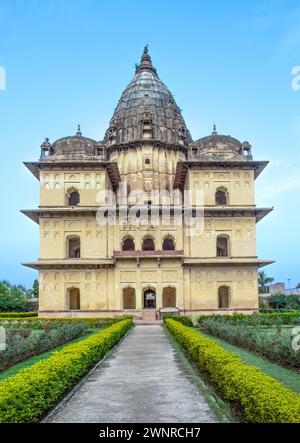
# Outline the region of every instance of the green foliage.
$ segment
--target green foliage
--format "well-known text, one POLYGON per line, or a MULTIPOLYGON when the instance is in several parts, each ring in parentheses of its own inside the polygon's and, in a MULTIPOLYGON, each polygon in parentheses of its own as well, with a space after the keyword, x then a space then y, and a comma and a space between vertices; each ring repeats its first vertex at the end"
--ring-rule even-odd
POLYGON ((33 333, 31 329, 7 329, 6 334, 6 350, 0 352, 0 372, 11 366, 21 361, 40 354, 64 344, 87 333, 87 328, 85 323, 76 323, 74 324, 63 324, 57 328, 53 328, 49 330, 46 328, 39 333, 33 333))
POLYGON ((300 297, 296 295, 275 294, 275 295, 270 296, 269 300, 269 304, 271 308, 278 309, 296 309, 300 310, 300 297))
POLYGON ((265 271, 261 271, 259 272, 258 273, 258 283, 259 289, 261 293, 265 293, 266 291, 266 286, 272 283, 274 279, 270 277, 267 277, 265 271))
POLYGON ((36 318, 38 314, 37 312, 0 312, 0 321, 2 318, 9 319, 16 319, 31 318, 35 317, 36 318))
MULTIPOLYGON (((222 322, 227 322, 233 324, 245 324, 250 325, 269 326, 273 326, 274 322, 279 324, 288 325, 295 325, 300 324, 300 311, 298 312, 275 312, 255 313, 250 315, 237 313, 224 315, 219 314, 211 315, 203 315, 195 316, 196 323, 201 326, 203 322, 209 319, 217 319, 222 322)), ((178 319, 174 317, 175 320, 178 319)))
POLYGON ((28 368, 22 370, 16 375, 5 380, 0 383, 0 423, 15 423, 38 422, 61 397, 65 394, 100 360, 101 360, 107 351, 114 346, 132 325, 132 319, 124 319, 110 326, 104 330, 85 339, 77 343, 68 345, 45 360, 39 362, 28 368))
POLYGON ((24 311, 32 309, 32 305, 27 301, 33 298, 38 298, 39 285, 38 280, 35 280, 31 289, 27 289, 22 285, 16 285, 12 284, 5 280, 1 280, 0 283, 0 311, 24 311))
POLYGON ((12 285, 4 280, 0 282, 0 311, 12 311, 19 310, 24 311, 27 307, 27 291, 23 286, 19 285, 12 285))
POLYGON ((216 384, 223 394, 226 399, 232 402, 240 407, 247 422, 262 423, 300 423, 300 400, 299 396, 268 375, 264 374, 254 366, 248 365, 236 354, 231 353, 224 349, 217 343, 205 337, 195 330, 169 318, 165 320, 166 325, 179 342, 187 351, 196 363, 200 365, 201 369, 208 373, 212 381, 216 384))
POLYGON ((33 283, 32 290, 32 294, 33 298, 38 298, 39 296, 39 282, 36 278, 33 283))
POLYGON ((191 326, 192 328, 193 324, 192 319, 190 317, 182 316, 175 316, 171 314, 166 314, 163 316, 163 320, 168 319, 166 318, 171 318, 187 326, 191 326))
POLYGON ((132 319, 132 316, 123 316, 121 317, 114 317, 92 318, 34 318, 4 317, 0 318, 0 325, 6 327, 12 328, 14 327, 19 329, 22 328, 26 328, 30 327, 34 329, 39 329, 43 328, 45 323, 48 323, 51 327, 58 327, 63 324, 71 323, 85 323, 88 328, 100 328, 104 326, 119 322, 125 319, 132 319))
POLYGON ((234 324, 218 319, 208 319, 202 322, 202 326, 208 333, 228 341, 233 344, 242 347, 266 357, 274 362, 289 366, 296 367, 300 367, 300 353, 292 348, 292 336, 289 331, 282 330, 282 324, 277 318, 277 322, 273 320, 273 328, 269 329, 261 328, 259 324, 245 325, 247 324, 234 324))

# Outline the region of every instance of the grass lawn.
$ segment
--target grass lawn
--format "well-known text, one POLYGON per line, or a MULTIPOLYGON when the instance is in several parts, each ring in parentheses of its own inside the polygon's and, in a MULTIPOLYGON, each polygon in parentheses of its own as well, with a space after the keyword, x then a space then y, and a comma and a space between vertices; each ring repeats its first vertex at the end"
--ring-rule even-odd
POLYGON ((13 376, 22 369, 29 367, 40 361, 50 357, 52 353, 60 350, 66 346, 80 341, 95 333, 99 332, 102 328, 94 329, 88 330, 88 334, 77 338, 66 343, 58 347, 52 349, 46 352, 18 363, 12 366, 4 371, 0 373, 0 382, 8 378, 13 376))
POLYGON ((213 336, 201 330, 201 333, 204 335, 220 344, 223 348, 231 352, 238 353, 241 358, 247 363, 254 366, 258 367, 262 372, 274 378, 280 382, 288 388, 300 394, 300 374, 298 374, 294 371, 283 367, 279 364, 273 363, 266 359, 237 346, 236 346, 216 337, 213 336))

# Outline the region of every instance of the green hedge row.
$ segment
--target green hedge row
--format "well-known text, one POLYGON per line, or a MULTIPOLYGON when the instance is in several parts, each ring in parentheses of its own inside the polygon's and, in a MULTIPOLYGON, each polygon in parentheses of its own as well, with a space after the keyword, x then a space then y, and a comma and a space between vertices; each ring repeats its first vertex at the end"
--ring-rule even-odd
POLYGON ((0 312, 0 319, 3 318, 26 318, 37 317, 39 313, 35 312, 0 312))
POLYGON ((41 328, 47 322, 51 323, 52 327, 59 326, 63 324, 70 323, 86 323, 89 328, 99 328, 103 326, 119 322, 125 319, 132 319, 132 316, 123 316, 121 317, 114 317, 92 318, 35 318, 15 318, 11 317, 7 318, 0 318, 0 325, 10 327, 23 328, 21 327, 41 328))
POLYGON ((172 319, 166 319, 165 324, 178 341, 187 351, 196 363, 200 365, 201 369, 208 373, 212 381, 216 384, 223 394, 226 399, 234 403, 240 407, 247 422, 262 423, 300 423, 300 396, 286 388, 280 383, 271 377, 262 373, 258 368, 244 363, 240 357, 236 354, 231 353, 224 349, 217 343, 205 337, 200 333, 194 329, 183 325, 179 322, 172 319))
POLYGON ((128 319, 123 320, 77 343, 68 345, 45 360, 39 362, 28 368, 23 369, 16 375, 5 380, 0 383, 0 423, 16 423, 37 422, 99 361, 101 360, 107 351, 114 346, 132 325, 132 320, 128 319))
MULTIPOLYGON (((201 326, 202 322, 208 319, 217 319, 223 322, 228 322, 236 324, 242 324, 240 323, 251 324, 258 324, 262 326, 272 326, 273 323, 291 325, 296 324, 300 324, 300 312, 286 312, 282 313, 269 313, 259 314, 257 313, 248 315, 239 313, 233 314, 227 314, 203 315, 195 316, 194 319, 201 326)), ((177 318, 180 319, 180 317, 177 318)))

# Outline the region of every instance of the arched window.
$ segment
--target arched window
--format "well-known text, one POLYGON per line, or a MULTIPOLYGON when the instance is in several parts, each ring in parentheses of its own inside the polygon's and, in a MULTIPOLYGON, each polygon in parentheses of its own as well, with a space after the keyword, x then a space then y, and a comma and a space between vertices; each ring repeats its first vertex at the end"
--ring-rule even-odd
POLYGON ((145 164, 148 165, 150 165, 150 159, 148 158, 145 159, 145 164))
POLYGON ((70 189, 72 190, 68 191, 67 198, 68 206, 77 206, 79 204, 80 200, 80 195, 78 191, 74 189, 70 189))
POLYGON ((227 205, 228 203, 228 194, 226 188, 220 187, 222 188, 218 188, 215 194, 215 201, 216 205, 227 205))
POLYGON ((171 250, 175 250, 175 243, 173 237, 169 236, 168 236, 164 238, 163 243, 163 250, 166 251, 171 250))
POLYGON ((80 258, 80 237, 78 236, 72 236, 67 239, 67 257, 70 258, 80 258))
POLYGON ((217 238, 217 256, 220 257, 224 257, 229 256, 229 241, 228 237, 223 235, 219 235, 217 238))
POLYGON ((218 288, 218 308, 220 309, 224 309, 229 308, 230 300, 230 288, 227 286, 222 286, 218 288))
POLYGON ((148 237, 144 237, 142 245, 142 250, 145 251, 153 251, 155 250, 155 246, 154 239, 152 237, 146 236, 148 237))
POLYGON ((79 310, 80 308, 80 292, 79 288, 71 288, 67 291, 69 291, 69 309, 72 310, 79 310))
POLYGON ((123 239, 122 244, 122 251, 133 251, 135 250, 135 246, 134 239, 131 237, 127 237, 123 239))
POLYGON ((135 289, 133 288, 128 287, 123 289, 123 309, 136 309, 136 302, 135 289))

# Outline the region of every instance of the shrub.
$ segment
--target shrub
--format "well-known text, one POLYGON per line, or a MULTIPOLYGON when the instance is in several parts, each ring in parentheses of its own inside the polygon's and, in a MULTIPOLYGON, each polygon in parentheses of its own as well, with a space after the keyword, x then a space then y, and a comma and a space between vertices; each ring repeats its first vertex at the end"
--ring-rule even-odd
POLYGON ((270 306, 271 307, 277 309, 285 308, 290 309, 300 309, 300 300, 299 296, 291 294, 289 295, 279 293, 270 296, 268 302, 270 306))
POLYGON ((59 328, 53 329, 39 333, 32 333, 32 329, 22 329, 18 330, 14 329, 7 329, 6 336, 6 350, 0 352, 0 371, 1 371, 21 361, 40 354, 54 348, 62 345, 72 340, 85 334, 87 330, 85 323, 79 323, 75 324, 62 324, 59 328))
POLYGON ((211 334, 226 340, 234 344, 263 355, 271 360, 281 364, 296 367, 300 367, 300 353, 292 348, 291 344, 292 338, 288 330, 287 332, 281 331, 281 323, 273 322, 273 326, 277 326, 277 329, 269 330, 265 330, 258 327, 241 324, 233 324, 226 322, 222 322, 218 319, 209 319, 202 322, 202 327, 211 334))
POLYGON ((45 360, 39 362, 28 368, 23 369, 16 375, 5 380, 0 383, 0 423, 15 423, 38 422, 46 412, 84 376, 105 354, 110 348, 114 346, 132 325, 132 320, 128 319, 123 320, 85 339, 78 343, 68 345, 45 360))
POLYGON ((189 326, 193 327, 193 322, 191 318, 186 316, 174 316, 171 314, 165 314, 163 318, 164 320, 168 318, 171 318, 187 326, 189 326))
POLYGON ((256 313, 249 315, 237 313, 233 314, 227 314, 223 315, 219 314, 211 315, 202 315, 196 316, 197 320, 197 323, 201 326, 203 322, 207 321, 209 319, 216 319, 222 322, 227 322, 233 324, 245 324, 252 325, 269 326, 273 326, 275 321, 278 324, 284 324, 289 325, 300 324, 300 312, 287 312, 277 313, 271 312, 273 313, 256 313))
POLYGON ((38 313, 36 312, 0 312, 0 319, 3 318, 11 318, 9 319, 18 318, 26 318, 37 317, 38 313))
POLYGON ((196 363, 200 365, 201 369, 208 373, 212 381, 216 384, 223 394, 226 399, 232 402, 240 407, 247 422, 266 423, 300 423, 300 399, 298 395, 286 388, 280 383, 271 377, 263 373, 256 367, 245 364, 237 354, 230 353, 215 342, 205 337, 199 332, 194 329, 187 327, 172 319, 166 319, 166 325, 179 342, 187 351, 196 363))
POLYGON ((62 324, 69 323, 84 323, 90 328, 98 328, 115 323, 119 322, 125 319, 132 319, 132 316, 124 316, 120 317, 115 317, 93 318, 41 318, 43 317, 35 318, 0 318, 0 325, 6 327, 12 328, 13 327, 20 328, 24 327, 26 328, 31 327, 36 329, 40 329, 45 327, 43 325, 48 323, 52 327, 57 327, 62 324))

